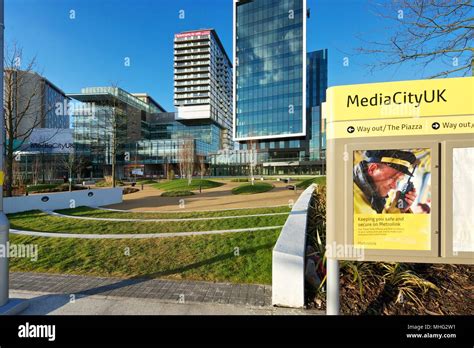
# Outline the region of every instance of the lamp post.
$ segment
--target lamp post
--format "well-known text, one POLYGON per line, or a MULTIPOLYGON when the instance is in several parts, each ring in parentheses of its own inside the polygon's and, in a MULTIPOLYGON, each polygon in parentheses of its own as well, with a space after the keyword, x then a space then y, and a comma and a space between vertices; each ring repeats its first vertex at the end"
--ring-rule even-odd
MULTIPOLYGON (((0 194, 0 245, 6 251, 8 245, 9 223, 7 218, 3 211, 3 192, 4 170, 3 166, 4 158, 5 128, 3 110, 3 89, 4 65, 3 67, 4 59, 3 55, 4 45, 4 5, 3 0, 0 0, 0 43, 1 47, 0 60, 0 65, 2 73, 0 88, 0 98, 2 107, 0 109, 0 131, 0 175, 1 177, 0 194)), ((4 255, 0 259, 0 306, 3 306, 7 304, 9 297, 9 290, 8 258, 5 251, 4 255)))
POLYGON ((0 0, 0 68, 1 72, 0 83, 0 166, 0 248, 3 248, 3 253, 0 253, 0 314, 17 314, 26 308, 28 304, 27 301, 18 299, 9 299, 9 264, 8 260, 9 238, 9 221, 3 210, 3 192, 4 170, 5 132, 5 128, 3 110, 4 66, 4 0, 0 0))

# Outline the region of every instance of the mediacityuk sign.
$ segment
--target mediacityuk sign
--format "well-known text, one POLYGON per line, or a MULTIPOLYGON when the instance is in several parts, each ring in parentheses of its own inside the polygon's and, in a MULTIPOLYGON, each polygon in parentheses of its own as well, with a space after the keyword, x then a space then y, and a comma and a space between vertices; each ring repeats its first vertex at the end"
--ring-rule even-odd
POLYGON ((194 36, 202 36, 209 35, 210 33, 210 31, 196 31, 194 32, 190 32, 177 34, 176 33, 175 38, 182 38, 194 36))

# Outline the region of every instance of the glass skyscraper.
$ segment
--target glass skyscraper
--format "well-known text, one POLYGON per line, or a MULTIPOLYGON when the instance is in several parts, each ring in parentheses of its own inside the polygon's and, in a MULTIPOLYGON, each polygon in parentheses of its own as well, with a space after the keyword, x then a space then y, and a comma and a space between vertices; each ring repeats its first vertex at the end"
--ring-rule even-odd
POLYGON ((245 141, 253 139, 264 139, 297 137, 306 136, 306 87, 306 40, 305 36, 306 18, 306 0, 234 0, 234 31, 235 101, 234 137, 236 141, 245 141))
POLYGON ((328 52, 327 49, 307 53, 307 112, 309 141, 309 160, 320 160, 325 159, 326 137, 325 128, 321 113, 321 105, 326 99, 326 90, 328 86, 328 52))
POLYGON ((321 103, 325 101, 327 82, 327 50, 306 53, 306 22, 309 17, 306 0, 234 0, 234 125, 234 138, 239 144, 239 149, 243 153, 227 154, 219 154, 212 157, 215 175, 231 175, 244 174, 249 169, 245 154, 250 148, 257 152, 257 163, 254 173, 266 175, 297 174, 317 174, 324 171, 325 131, 321 116, 321 103))

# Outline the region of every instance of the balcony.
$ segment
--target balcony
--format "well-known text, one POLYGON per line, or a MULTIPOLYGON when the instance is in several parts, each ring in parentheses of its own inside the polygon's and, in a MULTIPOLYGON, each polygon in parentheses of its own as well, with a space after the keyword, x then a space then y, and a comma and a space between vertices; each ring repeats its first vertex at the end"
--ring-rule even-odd
POLYGON ((199 87, 183 88, 175 88, 175 92, 177 93, 194 92, 205 91, 209 91, 210 87, 211 86, 201 86, 203 87, 199 87))
POLYGON ((176 50, 174 51, 174 55, 179 56, 192 54, 205 53, 210 53, 212 49, 208 48, 197 48, 195 49, 182 49, 176 50))
POLYGON ((191 81, 181 82, 177 82, 175 81, 174 85, 175 87, 184 86, 203 85, 209 85, 210 83, 209 79, 202 79, 204 80, 191 81))
POLYGON ((175 56, 174 61, 177 62, 188 61, 192 61, 198 59, 205 59, 209 60, 210 58, 210 54, 187 54, 189 55, 185 55, 175 56))
POLYGON ((174 69, 174 73, 177 74, 185 74, 192 73, 196 72, 196 73, 200 72, 204 72, 208 73, 210 72, 210 68, 177 68, 179 69, 174 69))
POLYGON ((209 66, 210 64, 210 60, 202 60, 200 61, 189 61, 191 62, 176 63, 175 61, 174 66, 176 67, 201 66, 209 66))
POLYGON ((189 42, 179 43, 175 43, 174 48, 177 49, 181 48, 198 47, 210 47, 210 42, 208 41, 203 41, 201 42, 189 42))
POLYGON ((210 77, 210 73, 206 73, 204 74, 190 74, 180 75, 176 75, 175 78, 176 81, 185 80, 191 80, 208 78, 210 77))
POLYGON ((174 99, 176 100, 180 99, 199 98, 206 98, 206 99, 210 97, 210 93, 208 92, 206 93, 194 93, 178 94, 174 94, 174 99))

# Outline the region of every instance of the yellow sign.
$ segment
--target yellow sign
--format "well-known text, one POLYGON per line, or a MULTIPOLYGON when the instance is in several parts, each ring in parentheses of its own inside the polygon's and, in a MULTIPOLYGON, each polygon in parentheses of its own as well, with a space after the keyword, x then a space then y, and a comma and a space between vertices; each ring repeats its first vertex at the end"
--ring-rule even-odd
POLYGON ((431 149, 418 149, 383 149, 354 152, 353 184, 354 228, 354 246, 369 249, 404 250, 431 250, 431 205, 432 201, 431 192, 431 149))
POLYGON ((394 250, 431 250, 430 225, 430 215, 404 214, 383 214, 379 215, 367 214, 354 214, 354 244, 355 248, 394 250))
POLYGON ((0 185, 3 185, 4 181, 4 172, 2 171, 0 171, 0 185))
POLYGON ((342 121, 423 117, 438 116, 470 115, 474 114, 474 77, 391 82, 331 87, 327 92, 327 98, 328 102, 325 110, 327 123, 342 121))
POLYGON ((327 128, 327 139, 344 138, 359 138, 389 136, 409 136, 432 135, 457 134, 465 134, 474 133, 474 115, 467 115, 465 116, 437 117, 424 117, 404 119, 380 119, 372 120, 332 122, 327 128))

